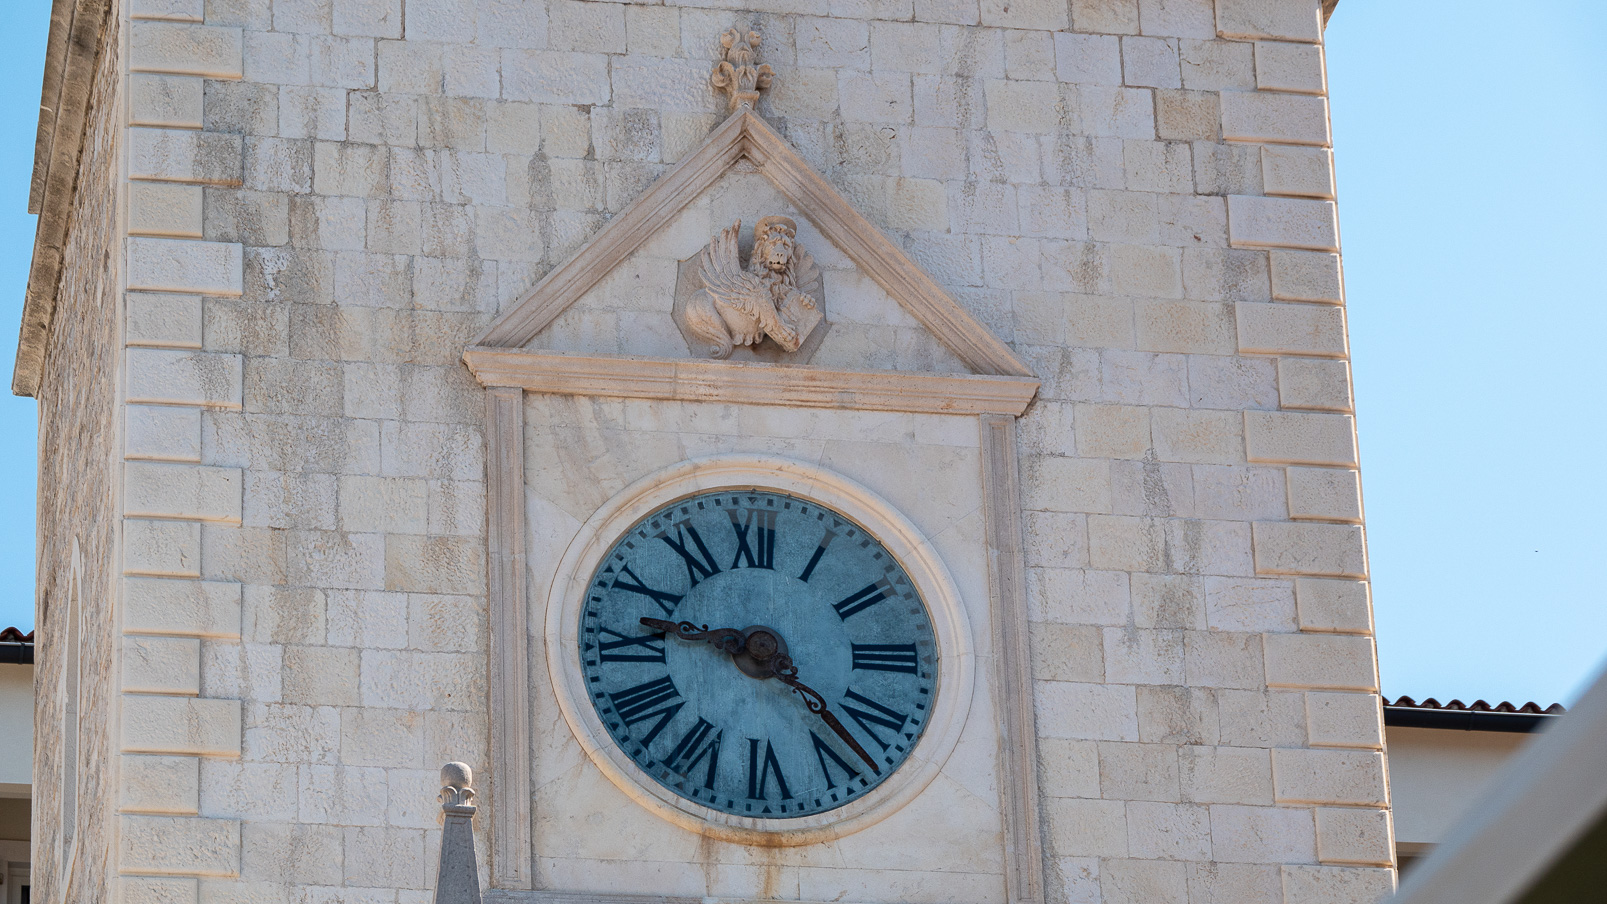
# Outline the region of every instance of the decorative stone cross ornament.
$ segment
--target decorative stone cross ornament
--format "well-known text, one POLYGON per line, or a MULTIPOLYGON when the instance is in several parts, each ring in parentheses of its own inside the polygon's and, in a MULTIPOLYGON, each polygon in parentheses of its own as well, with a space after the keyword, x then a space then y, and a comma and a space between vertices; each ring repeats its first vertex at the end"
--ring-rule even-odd
POLYGON ((743 105, 756 106, 760 91, 769 87, 773 78, 773 71, 770 65, 757 63, 758 48, 762 36, 756 31, 750 31, 743 35, 739 29, 733 28, 722 35, 723 59, 715 66, 710 81, 716 88, 729 92, 728 112, 734 113, 743 105))

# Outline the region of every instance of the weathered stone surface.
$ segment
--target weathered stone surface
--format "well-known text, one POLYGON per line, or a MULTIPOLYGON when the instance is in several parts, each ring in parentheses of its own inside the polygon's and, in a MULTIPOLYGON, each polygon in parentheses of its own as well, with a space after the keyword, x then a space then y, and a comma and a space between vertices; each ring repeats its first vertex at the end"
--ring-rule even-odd
POLYGON ((1225 140, 1319 146, 1331 145, 1326 99, 1319 97, 1291 94, 1232 91, 1224 91, 1221 95, 1221 117, 1222 135, 1225 140))
POLYGON ((1235 306, 1240 351, 1246 354, 1279 354, 1342 357, 1348 353, 1343 309, 1327 305, 1241 303, 1235 306))
POLYGON ((241 707, 239 701, 138 694, 125 694, 122 701, 125 715, 121 745, 123 752, 190 754, 208 756, 238 756, 241 748, 241 707))
POLYGON ((241 472, 237 469, 154 463, 128 463, 124 468, 125 514, 135 517, 185 518, 200 520, 239 522, 241 515, 241 472))
POLYGON ((1284 412, 1245 412, 1246 457, 1253 462, 1272 462, 1355 467, 1357 463, 1353 419, 1342 415, 1284 412))
POLYGON ((217 78, 239 78, 242 74, 242 31, 238 28, 159 22, 137 22, 130 29, 129 64, 131 71, 172 73, 217 78))
POLYGON ((131 816, 120 817, 121 840, 119 865, 126 872, 136 874, 147 873, 226 877, 239 875, 241 824, 235 820, 161 816, 131 816))
POLYGON ((1333 252, 1338 250, 1338 231, 1335 205, 1331 201, 1288 198, 1266 198, 1233 195, 1228 198, 1229 235, 1233 247, 1291 248, 1333 252))
POLYGON ((129 76, 129 124, 135 126, 198 129, 204 126, 204 79, 193 77, 140 73, 129 76))
POLYGON ((1387 867, 1393 865, 1394 857, 1389 811, 1378 809, 1325 807, 1316 809, 1318 855, 1321 862, 1387 867))
POLYGON ((167 406, 131 405, 126 409, 125 457, 131 459, 165 460, 199 463, 201 455, 201 413, 199 409, 167 406))
POLYGON ((198 577, 200 573, 200 526, 197 522, 160 520, 130 519, 124 524, 123 569, 124 574, 182 577, 198 577))
POLYGON ((1370 633, 1372 624, 1368 585, 1362 581, 1333 580, 1316 578, 1298 578, 1295 583, 1301 630, 1310 631, 1329 631, 1339 633, 1370 633))
POLYGON ((134 0, 130 8, 131 17, 137 19, 159 19, 175 21, 200 22, 204 16, 204 0, 134 0))
POLYGON ((159 292, 190 292, 215 295, 239 295, 243 292, 242 275, 242 247, 234 243, 187 241, 159 238, 130 238, 129 243, 129 289, 159 292))
POLYGON ((1395 873, 1393 869, 1379 868, 1296 866, 1285 866, 1283 870, 1283 885, 1287 904, 1366 904, 1380 900, 1395 890, 1395 873))
POLYGON ((1294 519, 1334 520, 1360 523, 1362 519, 1359 473, 1348 469, 1289 468, 1287 472, 1290 517, 1294 519))
POLYGON ((240 635, 240 585, 231 583, 130 578, 124 581, 123 589, 126 608, 124 629, 130 633, 187 635, 238 639, 240 635))
POLYGON ((1267 194, 1326 199, 1335 198, 1332 150, 1325 148, 1315 148, 1267 145, 1261 148, 1263 184, 1267 194))
MULTIPOLYGON (((1315 0, 1051 0, 767 3, 759 13, 550 0, 411 0, 364 0, 131 0, 127 56, 105 53, 92 128, 53 334, 40 419, 60 497, 42 501, 41 593, 58 600, 75 539, 86 561, 85 600, 120 600, 119 636, 98 637, 88 711, 105 731, 108 695, 123 691, 122 737, 84 742, 127 747, 97 812, 189 821, 125 823, 127 847, 82 860, 123 870, 125 885, 87 879, 86 894, 147 904, 314 904, 335 897, 420 904, 434 879, 436 763, 494 764, 490 645, 505 614, 486 594, 499 554, 487 537, 490 443, 481 390, 461 362, 463 348, 717 129, 727 100, 707 83, 725 29, 757 27, 777 78, 756 106, 825 180, 1028 364, 1043 386, 1018 427, 1027 653, 1052 901, 1173 902, 1320 900, 1373 888, 1388 828, 1367 764, 1380 745, 1328 129, 1315 0), (127 407, 65 392, 123 365, 127 407)), ((934 543, 966 602, 991 599, 977 482, 977 423, 968 417, 530 394, 522 487, 533 606, 580 524, 644 475, 688 459, 736 451, 815 462, 872 486, 934 543)), ((616 794, 532 681, 534 848, 551 887, 708 897, 1001 902, 1002 845, 890 843, 874 836, 961 813, 990 838, 1001 818, 990 612, 970 612, 981 687, 954 764, 910 809, 842 845, 802 849, 776 885, 722 845, 708 852, 616 794)), ((751 171, 720 181, 534 341, 543 350, 683 358, 684 343, 656 307, 674 286, 673 269, 722 225, 794 204, 751 171)), ((815 223, 809 198, 785 208, 826 273, 834 368, 958 373, 962 363, 815 223)))
POLYGON ((1360 525, 1307 523, 1257 522, 1253 530, 1256 570, 1260 573, 1302 574, 1362 578, 1367 574, 1364 537, 1360 525))
POLYGON ((194 638, 130 637, 124 639, 122 653, 123 663, 122 686, 125 692, 159 694, 196 695, 200 694, 200 641, 194 638))
POLYGON ((1289 634, 1285 635, 1268 635, 1265 639, 1266 649, 1267 681, 1270 686, 1366 691, 1377 691, 1376 666, 1365 658, 1374 645, 1371 637, 1324 634, 1289 634))
POLYGON ((178 756, 128 756, 121 759, 119 809, 123 812, 157 813, 180 815, 196 815, 199 811, 200 792, 198 758, 178 756))
POLYGON ((1339 256, 1335 254, 1284 250, 1270 251, 1273 296, 1281 300, 1341 303, 1343 299, 1339 256))
POLYGON ((1352 411, 1349 364, 1342 360, 1327 360, 1308 358, 1280 358, 1278 362, 1278 394, 1281 407, 1295 409, 1311 409, 1347 412, 1352 411))
POLYGON ((1382 701, 1377 695, 1367 694, 1311 692, 1306 695, 1309 739, 1313 746, 1339 747, 1381 748, 1383 744, 1382 701))

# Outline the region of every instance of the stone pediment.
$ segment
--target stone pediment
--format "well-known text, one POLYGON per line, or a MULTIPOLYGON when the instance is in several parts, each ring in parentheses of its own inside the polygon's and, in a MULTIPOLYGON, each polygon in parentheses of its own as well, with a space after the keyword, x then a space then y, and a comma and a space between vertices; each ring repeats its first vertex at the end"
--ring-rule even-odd
POLYGON ((466 350, 465 360, 487 386, 494 370, 502 385, 553 386, 553 374, 581 370, 593 384, 613 359, 635 361, 626 370, 661 374, 675 365, 697 377, 700 398, 723 398, 717 384, 754 377, 753 368, 808 366, 811 371, 945 374, 1009 378, 1017 413, 1035 393, 1037 382, 1021 360, 834 189, 747 105, 741 105, 725 122, 563 264, 554 269, 506 311, 466 350), (795 229, 797 247, 813 256, 824 276, 799 285, 818 295, 825 317, 788 353, 763 337, 752 348, 739 344, 724 358, 709 356, 712 346, 689 333, 683 309, 690 279, 721 233, 743 220, 742 257, 749 255, 750 231, 761 216, 782 219, 795 229), (528 378, 514 379, 509 368, 530 367, 528 378))

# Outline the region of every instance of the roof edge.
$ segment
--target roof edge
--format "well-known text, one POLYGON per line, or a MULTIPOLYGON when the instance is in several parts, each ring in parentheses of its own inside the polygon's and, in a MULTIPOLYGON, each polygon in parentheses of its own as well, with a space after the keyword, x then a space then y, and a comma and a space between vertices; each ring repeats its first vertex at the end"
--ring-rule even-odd
POLYGON ((1451 830, 1432 853, 1410 871, 1392 901, 1401 904, 1456 904, 1516 901, 1607 812, 1607 784, 1601 781, 1602 750, 1607 750, 1607 673, 1600 674, 1574 705, 1567 717, 1548 722, 1546 730, 1502 765, 1475 806, 1451 830))
POLYGON ((36 396, 40 384, 46 344, 56 304, 63 254, 88 117, 88 108, 111 0, 53 0, 28 211, 39 215, 23 310, 12 388, 15 395, 36 396))
POLYGON ((1483 711, 1422 709, 1408 707, 1384 706, 1384 724, 1389 727, 1494 732, 1531 733, 1539 730, 1558 716, 1553 714, 1511 713, 1483 711))

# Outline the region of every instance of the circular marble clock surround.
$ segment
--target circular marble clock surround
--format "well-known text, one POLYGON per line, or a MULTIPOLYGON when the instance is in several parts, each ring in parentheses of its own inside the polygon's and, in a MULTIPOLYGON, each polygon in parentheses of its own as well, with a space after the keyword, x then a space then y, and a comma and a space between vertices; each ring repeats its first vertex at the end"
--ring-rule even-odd
POLYGON ((848 835, 880 821, 912 800, 939 774, 958 740, 973 696, 975 663, 969 621, 955 584, 932 545, 908 518, 876 493, 851 480, 816 466, 773 456, 722 455, 683 462, 639 480, 607 502, 582 526, 561 560, 547 600, 545 634, 548 670, 563 716, 588 758, 626 795, 659 816, 686 829, 723 840, 771 845, 811 844, 848 835), (620 537, 640 520, 674 502, 707 492, 748 490, 786 495, 839 512, 873 535, 900 566, 924 601, 937 647, 936 692, 925 728, 905 760, 859 799, 833 809, 793 818, 757 817, 710 808, 681 797, 648 774, 617 745, 590 702, 577 651, 581 615, 593 575, 620 537))

